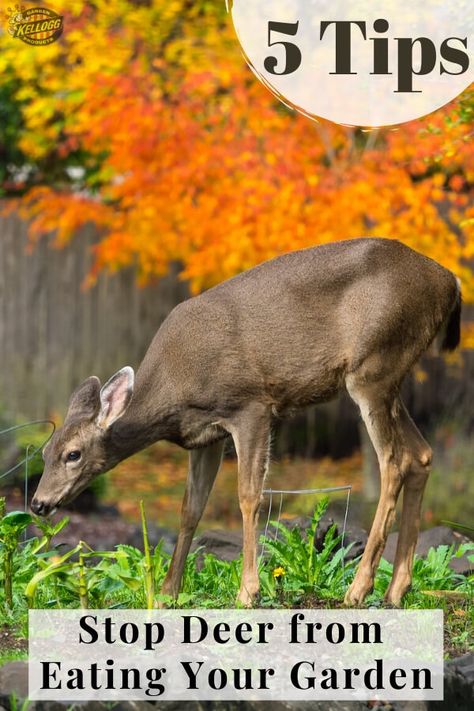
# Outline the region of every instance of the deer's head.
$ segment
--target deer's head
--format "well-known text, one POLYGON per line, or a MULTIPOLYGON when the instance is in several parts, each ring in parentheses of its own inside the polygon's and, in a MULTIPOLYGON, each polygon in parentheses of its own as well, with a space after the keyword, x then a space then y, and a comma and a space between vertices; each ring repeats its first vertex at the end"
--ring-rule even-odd
POLYGON ((43 474, 31 504, 33 512, 42 515, 46 515, 62 504, 70 502, 87 486, 94 477, 108 470, 117 463, 111 445, 110 426, 125 413, 132 397, 134 380, 134 370, 129 367, 124 367, 110 378, 102 388, 98 378, 93 376, 84 381, 72 394, 64 424, 54 435, 43 451, 45 465, 43 474))

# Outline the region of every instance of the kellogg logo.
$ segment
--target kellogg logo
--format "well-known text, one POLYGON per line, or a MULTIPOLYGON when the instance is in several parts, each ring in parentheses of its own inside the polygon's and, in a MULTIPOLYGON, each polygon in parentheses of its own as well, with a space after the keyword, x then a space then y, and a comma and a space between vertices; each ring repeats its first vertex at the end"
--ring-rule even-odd
POLYGON ((48 45, 58 40, 63 31, 63 17, 51 10, 46 8, 40 7, 31 8, 27 9, 23 6, 15 5, 15 9, 7 8, 8 28, 8 32, 13 38, 17 38, 29 45, 41 46, 48 45))

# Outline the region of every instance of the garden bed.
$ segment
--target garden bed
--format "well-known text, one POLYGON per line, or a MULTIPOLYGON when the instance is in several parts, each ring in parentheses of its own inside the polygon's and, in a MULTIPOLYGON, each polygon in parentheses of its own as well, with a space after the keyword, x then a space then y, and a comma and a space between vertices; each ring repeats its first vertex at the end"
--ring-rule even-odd
MULTIPOLYGON (((87 543, 70 540, 70 545, 57 545, 70 526, 67 519, 38 519, 22 512, 5 516, 0 521, 2 536, 0 551, 3 582, 0 592, 0 622, 4 633, 2 642, 3 658, 11 658, 4 651, 19 654, 23 649, 21 638, 26 639, 28 610, 31 606, 42 608, 66 607, 101 608, 113 607, 136 608, 152 607, 160 597, 159 591, 169 563, 170 540, 165 546, 152 539, 150 549, 145 555, 139 545, 150 542, 150 533, 143 514, 141 534, 135 545, 118 544, 112 549, 91 549, 87 543), (33 522, 40 527, 39 535, 24 542, 24 532, 33 522), (7 572, 12 580, 9 598, 5 584, 7 572), (9 563, 5 564, 8 546, 11 550, 9 563)), ((273 523, 271 538, 265 539, 265 555, 260 564, 261 595, 258 604, 262 607, 339 607, 353 576, 365 540, 363 531, 349 526, 343 543, 341 533, 326 513, 327 501, 321 500, 312 518, 273 523)), ((468 651, 474 637, 474 612, 470 604, 474 587, 474 575, 465 568, 472 565, 474 545, 465 538, 448 530, 436 532, 435 540, 453 541, 427 550, 426 555, 415 559, 412 590, 403 600, 406 608, 441 608, 445 611, 446 653, 455 656, 468 651)), ((162 599, 165 604, 183 607, 234 607, 240 581, 241 563, 239 535, 226 532, 222 546, 217 535, 202 534, 187 561, 183 582, 183 590, 177 601, 162 599)), ((380 607, 392 573, 392 563, 382 558, 376 577, 374 591, 366 601, 368 606, 380 607)), ((154 537, 160 535, 158 530, 152 531, 154 537)), ((420 546, 427 545, 422 537, 420 546)))

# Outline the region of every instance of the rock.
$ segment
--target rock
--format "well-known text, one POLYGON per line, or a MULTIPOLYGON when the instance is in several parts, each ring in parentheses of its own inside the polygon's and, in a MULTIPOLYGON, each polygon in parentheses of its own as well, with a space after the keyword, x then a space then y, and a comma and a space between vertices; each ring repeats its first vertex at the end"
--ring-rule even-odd
MULTIPOLYGON (((12 707, 11 700, 14 694, 16 700, 16 708, 21 709, 23 701, 28 698, 28 667, 27 662, 15 661, 6 664, 0 668, 0 711, 11 711, 12 707)), ((149 711, 150 703, 146 701, 121 701, 113 704, 105 701, 87 701, 80 703, 75 703, 74 707, 81 711, 106 711, 113 706, 114 711, 149 711)), ((28 711, 65 711, 72 708, 69 701, 42 701, 38 700, 28 703, 28 711)), ((179 706, 180 702, 163 702, 170 705, 170 711, 173 707, 178 711, 183 706, 179 706)))
POLYGON ((222 560, 229 561, 236 559, 240 554, 242 550, 242 536, 240 533, 228 531, 220 529, 205 530, 201 535, 194 539, 191 550, 194 551, 199 547, 203 548, 202 554, 212 553, 218 558, 222 560))
POLYGON ((445 663, 444 686, 444 701, 436 701, 398 702, 393 705, 396 711, 455 711, 471 711, 474 707, 474 654, 470 653, 458 658, 449 661, 445 663))
MULTIPOLYGON (((443 711, 448 708, 457 711, 471 711, 474 706, 474 654, 471 653, 445 663, 444 701, 434 702, 421 701, 385 703, 376 707, 385 711, 443 711)), ((0 668, 0 711, 11 711, 10 698, 15 693, 17 700, 17 708, 21 708, 22 701, 27 698, 28 674, 27 662, 9 662, 0 668)), ((345 701, 275 701, 270 703, 272 711, 367 711, 368 706, 367 702, 345 701)), ((266 711, 269 707, 268 702, 250 701, 246 702, 230 701, 205 702, 191 701, 185 703, 187 711, 261 711, 266 711)), ((145 701, 121 701, 113 704, 114 711, 147 711, 150 707, 155 706, 166 711, 181 711, 184 702, 178 701, 149 702, 145 701)), ((28 707, 28 711, 64 711, 72 706, 69 702, 34 701, 28 707)), ((88 701, 74 706, 83 711, 105 711, 111 707, 110 702, 88 701)))
MULTIPOLYGON (((328 531, 334 522, 332 518, 328 516, 325 516, 320 519, 316 532, 314 541, 315 547, 319 552, 322 548, 324 539, 328 531)), ((284 518, 280 520, 280 524, 291 530, 299 528, 303 533, 308 530, 311 524, 311 518, 306 516, 301 516, 289 519, 284 518)), ((270 524, 268 528, 267 535, 270 540, 275 538, 275 533, 277 539, 282 540, 282 533, 272 525, 270 524)))
POLYGON ((433 703, 429 706, 429 711, 435 711, 435 709, 441 709, 443 703, 449 708, 456 709, 456 711, 471 711, 474 707, 474 653, 470 653, 448 662, 445 666, 445 683, 444 702, 433 703))
MULTIPOLYGON (((431 547, 436 548, 441 545, 450 545, 454 544, 456 548, 463 543, 469 542, 470 539, 458 532, 446 526, 437 526, 421 532, 419 536, 416 551, 419 556, 425 557, 431 547)), ((450 567, 458 573, 463 574, 473 573, 473 566, 465 555, 459 558, 454 558, 450 563, 450 567)), ((398 532, 389 534, 383 556, 390 563, 394 563, 396 547, 398 538, 398 532)))
MULTIPOLYGON (((162 550, 166 553, 170 554, 173 552, 177 537, 175 533, 163 527, 157 526, 151 523, 148 523, 148 533, 150 545, 155 546, 162 540, 162 550)), ((126 543, 142 550, 143 550, 143 534, 141 526, 133 526, 132 530, 129 533, 125 542, 126 543)))
POLYGON ((20 661, 14 661, 4 664, 0 669, 0 704, 9 708, 9 698, 13 693, 19 698, 25 699, 28 695, 28 667, 26 662, 20 661))
MULTIPOLYGON (((344 539, 344 546, 352 545, 347 558, 352 559, 361 555, 362 555, 366 545, 368 537, 367 531, 356 524, 349 521, 346 524, 344 539)), ((338 534, 342 534, 343 530, 343 519, 334 518, 334 522, 336 523, 336 530, 338 534)))
MULTIPOLYGON (((367 711, 368 707, 366 702, 326 700, 328 701, 277 701, 271 702, 271 710, 274 711, 367 711)), ((247 709, 250 711, 266 711, 269 707, 267 702, 247 702, 247 709)), ((386 706, 385 711, 390 711, 386 706)))

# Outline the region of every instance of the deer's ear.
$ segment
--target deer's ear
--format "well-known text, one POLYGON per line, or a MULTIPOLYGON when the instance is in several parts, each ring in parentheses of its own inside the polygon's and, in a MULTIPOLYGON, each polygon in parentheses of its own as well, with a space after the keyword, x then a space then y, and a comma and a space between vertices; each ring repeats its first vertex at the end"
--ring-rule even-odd
POLYGON ((79 418, 81 419, 88 418, 92 418, 96 416, 99 410, 100 402, 100 396, 99 396, 101 384, 99 379, 95 376, 91 376, 84 381, 73 393, 70 399, 67 417, 79 418))
POLYGON ((132 397, 134 384, 134 372, 131 367, 126 366, 113 375, 104 385, 100 391, 100 409, 97 419, 97 423, 101 428, 105 429, 122 416, 126 410, 132 397))

